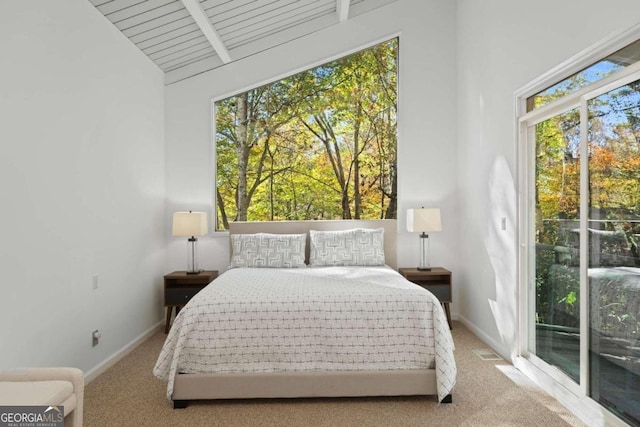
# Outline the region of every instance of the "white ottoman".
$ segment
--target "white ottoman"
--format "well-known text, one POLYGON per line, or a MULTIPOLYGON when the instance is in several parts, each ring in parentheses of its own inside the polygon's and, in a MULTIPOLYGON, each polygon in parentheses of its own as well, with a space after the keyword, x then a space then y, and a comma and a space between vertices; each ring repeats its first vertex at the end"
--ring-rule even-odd
POLYGON ((0 372, 0 405, 42 405, 55 406, 60 405, 64 406, 65 420, 65 426, 82 427, 82 416, 84 385, 84 373, 78 368, 29 368, 21 370, 0 372))

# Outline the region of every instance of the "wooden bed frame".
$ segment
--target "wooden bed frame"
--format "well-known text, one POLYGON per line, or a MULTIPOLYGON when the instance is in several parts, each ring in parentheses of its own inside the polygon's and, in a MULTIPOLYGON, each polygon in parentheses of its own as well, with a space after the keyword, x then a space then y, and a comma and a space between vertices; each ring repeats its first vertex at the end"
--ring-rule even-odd
MULTIPOLYGON (((208 374, 176 374, 172 399, 175 408, 185 408, 190 400, 213 399, 274 398, 333 397, 424 395, 437 395, 435 369, 429 370, 364 371, 303 372, 208 374)), ((397 220, 340 220, 334 221, 239 222, 230 224, 230 234, 240 234, 261 232, 279 234, 291 234, 306 233, 310 230, 342 230, 354 228, 384 228, 384 244, 386 264, 393 268, 397 269, 397 220)), ((442 402, 449 403, 453 400, 449 394, 442 402)), ((307 260, 309 254, 307 245, 307 260)))

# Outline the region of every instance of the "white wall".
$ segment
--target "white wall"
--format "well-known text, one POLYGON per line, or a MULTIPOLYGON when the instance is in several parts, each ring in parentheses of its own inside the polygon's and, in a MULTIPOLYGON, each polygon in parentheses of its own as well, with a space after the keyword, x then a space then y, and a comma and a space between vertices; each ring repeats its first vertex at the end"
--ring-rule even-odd
MULTIPOLYGON (((455 279, 460 264, 458 253, 458 229, 456 137, 457 120, 456 115, 455 1, 400 0, 390 5, 333 27, 307 36, 260 54, 228 64, 224 67, 169 86, 166 93, 167 123, 167 208, 166 233, 170 235, 171 213, 178 210, 205 210, 211 213, 214 192, 213 179, 212 111, 211 100, 235 94, 255 86, 313 66, 399 34, 400 38, 398 151, 399 191, 399 266, 418 266, 418 235, 406 232, 405 216, 408 208, 424 206, 442 207, 443 232, 431 234, 432 262, 452 269, 455 279)), ((200 239, 200 267, 226 269, 229 258, 227 234, 220 233, 200 239)), ((172 268, 184 269, 186 262, 185 238, 171 238, 169 262, 172 268)))
POLYGON ((461 280, 465 285, 459 289, 458 302, 462 318, 483 338, 507 357, 514 350, 516 319, 517 291, 516 277, 517 183, 514 107, 514 92, 523 85, 609 34, 631 26, 640 20, 640 3, 635 0, 612 0, 605 3, 594 0, 544 0, 533 2, 506 0, 458 0, 458 113, 459 117, 458 152, 458 165, 460 188, 460 231, 461 280), (507 218, 507 230, 500 230, 501 217, 507 218), (494 311, 490 307, 489 300, 496 301, 494 311))
POLYGON ((159 322, 162 317, 161 280, 165 258, 164 215, 164 75, 86 0, 0 1, 0 50, 3 59, 0 68, 0 143, 3 151, 0 157, 0 272, 0 369, 28 366, 69 365, 89 371, 159 322), (102 330, 102 343, 92 349, 91 330, 102 330), (98 275, 98 290, 93 290, 92 277, 98 275))

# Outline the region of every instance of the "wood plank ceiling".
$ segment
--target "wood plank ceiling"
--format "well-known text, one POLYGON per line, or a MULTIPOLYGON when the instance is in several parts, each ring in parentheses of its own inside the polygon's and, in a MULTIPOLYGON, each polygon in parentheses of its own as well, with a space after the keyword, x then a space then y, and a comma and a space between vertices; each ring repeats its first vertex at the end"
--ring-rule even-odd
POLYGON ((319 30, 326 28, 390 3, 397 0, 88 0, 164 72, 167 85, 222 66, 227 63, 258 53, 319 30))

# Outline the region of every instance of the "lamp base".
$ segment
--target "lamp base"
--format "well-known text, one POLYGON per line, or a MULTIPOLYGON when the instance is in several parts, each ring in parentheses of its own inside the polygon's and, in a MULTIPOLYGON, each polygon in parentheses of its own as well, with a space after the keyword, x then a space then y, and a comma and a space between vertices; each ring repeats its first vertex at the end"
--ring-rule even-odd
POLYGON ((418 271, 429 271, 431 270, 429 257, 430 251, 429 235, 424 232, 420 236, 420 260, 419 265, 417 268, 418 271))
POLYGON ((188 263, 186 271, 186 275, 196 275, 205 270, 198 268, 198 240, 194 235, 187 240, 187 253, 188 263))

